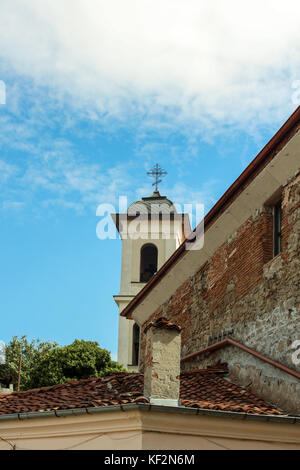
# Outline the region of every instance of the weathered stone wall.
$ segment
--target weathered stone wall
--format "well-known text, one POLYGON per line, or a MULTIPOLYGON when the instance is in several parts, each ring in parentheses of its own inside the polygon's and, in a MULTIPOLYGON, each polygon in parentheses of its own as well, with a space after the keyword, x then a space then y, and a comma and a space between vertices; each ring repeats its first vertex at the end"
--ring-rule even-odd
POLYGON ((179 390, 180 386, 179 382, 180 372, 180 356, 181 342, 180 333, 173 329, 167 329, 149 328, 146 334, 145 333, 147 348, 144 372, 144 395, 153 399, 179 400, 179 390))
MULTIPOLYGON (((300 367, 293 364, 291 346, 293 342, 300 339, 300 173, 288 181, 283 189, 282 196, 283 219, 282 226, 282 253, 272 259, 272 249, 273 237, 271 208, 266 205, 256 212, 218 249, 207 263, 199 269, 196 275, 187 280, 164 305, 159 308, 149 321, 152 321, 162 315, 178 323, 182 328, 182 357, 202 349, 230 332, 233 338, 265 355, 294 369, 300 371, 300 367)), ((243 382, 253 382, 253 391, 260 395, 260 386, 257 386, 256 373, 245 365, 243 371, 239 373, 239 377, 244 377, 243 382)), ((142 337, 140 369, 144 367, 145 338, 142 337)), ((300 408, 299 397, 294 396, 294 402, 289 404, 290 409, 300 408)), ((274 372, 274 383, 269 388, 271 398, 276 380, 283 378, 274 372)), ((265 370, 261 364, 260 371, 265 370)), ((297 379, 291 381, 296 384, 297 379)), ((243 368, 243 362, 239 365, 243 368)))
POLYGON ((212 352, 182 363, 182 370, 190 370, 204 368, 212 364, 227 362, 229 369, 229 373, 226 379, 242 386, 269 402, 277 405, 283 410, 293 414, 299 414, 300 406, 300 380, 257 358, 248 353, 233 346, 226 346, 226 348, 212 352))

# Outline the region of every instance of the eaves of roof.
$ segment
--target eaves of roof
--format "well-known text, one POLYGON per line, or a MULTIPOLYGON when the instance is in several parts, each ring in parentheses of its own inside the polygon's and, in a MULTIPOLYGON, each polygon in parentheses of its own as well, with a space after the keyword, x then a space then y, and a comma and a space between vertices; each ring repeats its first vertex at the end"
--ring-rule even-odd
POLYGON ((91 415, 100 413, 119 412, 138 411, 151 412, 158 412, 173 413, 226 418, 241 420, 251 420, 292 424, 296 424, 300 425, 300 417, 294 416, 247 414, 247 413, 213 410, 190 408, 182 406, 177 407, 146 404, 126 404, 124 405, 116 405, 105 407, 82 408, 40 412, 36 412, 16 413, 4 415, 0 415, 0 423, 6 421, 14 421, 19 420, 48 418, 84 415, 91 415))

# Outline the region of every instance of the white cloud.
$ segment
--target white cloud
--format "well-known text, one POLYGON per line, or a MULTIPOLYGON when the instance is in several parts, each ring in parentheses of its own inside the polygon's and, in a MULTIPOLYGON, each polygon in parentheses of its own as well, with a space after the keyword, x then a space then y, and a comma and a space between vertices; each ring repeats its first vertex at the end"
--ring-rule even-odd
POLYGON ((16 174, 18 170, 16 166, 14 165, 9 164, 5 161, 1 159, 0 160, 0 185, 6 183, 12 176, 16 174))
POLYGON ((4 160, 0 160, 0 188, 3 194, 1 194, 3 201, 0 207, 6 210, 15 210, 25 207, 26 203, 32 203, 36 195, 42 209, 46 208, 50 209, 58 206, 64 209, 72 210, 79 214, 83 214, 86 209, 95 211, 97 206, 102 203, 117 204, 117 199, 120 194, 127 194, 129 198, 134 196, 134 178, 131 172, 132 162, 116 163, 106 169, 101 163, 97 164, 89 162, 83 155, 78 154, 68 141, 55 141, 49 140, 46 145, 53 150, 49 151, 38 146, 37 151, 29 156, 31 158, 23 159, 20 166, 7 164, 4 160))
POLYGON ((14 211, 18 211, 23 209, 25 205, 25 203, 21 201, 3 201, 2 204, 2 209, 9 211, 13 210, 14 211))
MULTIPOLYGON (((8 103, 0 109, 0 189, 5 188, 3 208, 19 208, 39 192, 45 208, 59 205, 81 213, 87 205, 93 207, 102 202, 115 204, 117 195, 126 195, 133 200, 151 192, 151 186, 146 184, 135 191, 137 181, 133 174, 142 163, 147 170, 155 159, 165 165, 175 165, 179 182, 186 180, 187 164, 198 156, 199 137, 211 143, 214 135, 225 130, 226 138, 233 129, 243 129, 253 137, 260 126, 277 125, 293 108, 294 84, 300 77, 300 4, 294 0, 279 1, 195 0, 126 0, 63 0, 55 2, 48 0, 0 0, 0 63, 4 74, 14 78, 6 83, 8 103), (69 140, 68 129, 82 139, 91 139, 99 129, 99 120, 104 131, 114 131, 114 125, 133 128, 136 136, 136 148, 131 160, 121 164, 121 158, 113 160, 112 168, 88 155, 77 154, 76 145, 69 140), (4 160, 8 148, 17 150, 21 156, 14 165, 4 160), (188 135, 185 146, 171 140, 171 135, 188 135), (88 126, 77 126, 83 116, 88 126), (151 134, 159 137, 152 141, 151 134), (54 135, 66 136, 55 139, 54 135)), ((209 182, 194 190, 183 183, 163 191, 177 203, 204 202, 206 209, 214 203, 216 182, 209 182)))
POLYGON ((62 96, 69 96, 74 106, 84 109, 91 119, 97 119, 98 113, 111 115, 124 122, 132 115, 143 116, 144 122, 156 124, 155 116, 163 114, 168 121, 188 132, 192 124, 199 133, 216 133, 219 127, 231 125, 245 128, 255 120, 255 125, 279 121, 292 110, 292 82, 300 77, 300 3, 295 0, 240 1, 236 0, 190 0, 186 3, 182 0, 110 0, 63 0, 59 2, 48 0, 2 0, 0 7, 0 57, 18 73, 32 78, 37 85, 46 85, 62 96))
POLYGON ((49 209, 54 208, 55 211, 58 207, 74 212, 79 215, 85 214, 84 213, 85 208, 84 205, 80 202, 75 202, 63 199, 64 198, 58 198, 52 197, 54 198, 42 201, 41 206, 45 209, 47 210, 47 216, 49 216, 49 209))

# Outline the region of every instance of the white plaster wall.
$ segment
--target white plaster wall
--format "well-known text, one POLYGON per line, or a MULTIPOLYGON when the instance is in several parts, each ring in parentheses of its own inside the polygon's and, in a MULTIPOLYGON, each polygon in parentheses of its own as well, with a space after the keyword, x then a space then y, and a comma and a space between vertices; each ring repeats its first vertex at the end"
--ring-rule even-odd
MULTIPOLYGON (((141 234, 140 238, 135 239, 123 237, 122 242, 121 281, 119 294, 115 296, 115 300, 119 308, 119 314, 125 308, 132 299, 146 284, 140 282, 140 263, 141 249, 145 244, 150 243, 156 246, 158 250, 158 268, 159 270, 162 266, 178 247, 182 240, 182 224, 181 220, 171 220, 169 228, 165 226, 164 222, 160 220, 155 221, 155 231, 147 221, 139 227, 141 234), (164 238, 170 230, 171 238, 164 238)), ((119 316, 118 347, 118 362, 126 368, 132 363, 132 331, 134 322, 119 316)))
POLYGON ((131 450, 147 449, 154 450, 170 450, 174 449, 185 450, 263 449, 268 450, 291 449, 300 450, 300 424, 244 419, 231 419, 230 417, 198 416, 194 414, 178 413, 172 408, 172 412, 140 411, 109 411, 87 415, 56 417, 0 421, 0 450, 33 450, 131 450))

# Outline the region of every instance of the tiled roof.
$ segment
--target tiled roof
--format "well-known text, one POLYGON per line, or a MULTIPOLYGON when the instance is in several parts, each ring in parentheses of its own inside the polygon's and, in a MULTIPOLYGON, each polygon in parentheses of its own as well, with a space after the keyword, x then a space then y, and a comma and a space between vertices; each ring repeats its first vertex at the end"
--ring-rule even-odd
POLYGON ((192 408, 206 409, 237 412, 253 414, 284 414, 272 405, 259 398, 245 389, 228 381, 222 377, 218 376, 213 370, 211 371, 207 370, 186 372, 181 375, 181 383, 180 396, 182 404, 187 407, 192 408))
MULTIPOLYGON (((149 403, 148 399, 143 396, 143 375, 139 373, 119 373, 101 378, 93 378, 22 392, 17 392, 4 396, 0 396, 0 415, 26 412, 49 411, 117 405, 132 403, 138 404, 143 403, 149 403)), ((265 402, 246 390, 229 382, 218 375, 222 370, 213 369, 208 370, 185 372, 181 374, 180 396, 184 407, 229 411, 256 414, 284 414, 275 407, 265 402)))

